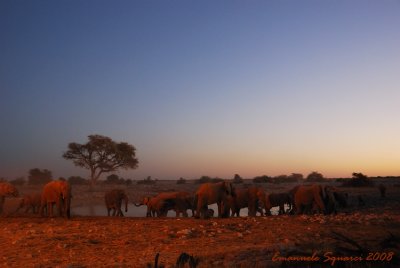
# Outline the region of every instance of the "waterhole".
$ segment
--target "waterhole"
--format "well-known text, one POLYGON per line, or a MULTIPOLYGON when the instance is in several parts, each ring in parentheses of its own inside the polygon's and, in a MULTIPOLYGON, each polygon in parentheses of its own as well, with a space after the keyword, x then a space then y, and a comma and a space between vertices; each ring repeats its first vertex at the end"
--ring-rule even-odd
MULTIPOLYGON (((93 206, 88 206, 76 207, 72 208, 71 213, 76 216, 107 216, 107 210, 105 205, 95 205, 93 206)), ((124 216, 129 217, 146 217, 146 213, 147 209, 146 206, 137 207, 129 203, 128 208, 128 212, 124 212, 124 205, 122 209, 124 216)), ((216 203, 208 206, 209 208, 214 210, 214 216, 217 216, 218 209, 216 203)), ((240 216, 248 216, 248 208, 244 208, 240 210, 240 216)), ((271 209, 271 215, 277 215, 279 208, 275 207, 271 209)), ((176 215, 174 211, 169 211, 166 217, 175 217, 176 215)), ((191 216, 191 211, 188 210, 188 215, 191 216)))

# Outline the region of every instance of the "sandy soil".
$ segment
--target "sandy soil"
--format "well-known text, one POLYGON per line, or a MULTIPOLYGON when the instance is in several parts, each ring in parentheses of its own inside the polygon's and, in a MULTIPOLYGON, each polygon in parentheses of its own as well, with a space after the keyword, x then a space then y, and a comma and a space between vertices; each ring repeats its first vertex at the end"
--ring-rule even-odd
MULTIPOLYGON (((354 202, 356 195, 362 194, 365 198, 367 206, 359 209, 353 201, 351 208, 335 216, 314 215, 310 216, 276 216, 252 218, 248 217, 202 220, 190 218, 121 218, 80 216, 67 220, 60 218, 49 219, 27 214, 11 214, 0 218, 0 267, 145 267, 149 263, 154 264, 155 253, 160 253, 159 262, 167 267, 173 267, 179 255, 185 252, 199 259, 199 267, 295 267, 311 265, 333 267, 399 267, 400 239, 400 189, 396 187, 389 187, 386 200, 380 200, 376 188, 354 189, 350 188, 346 189, 352 196, 354 202)), ((73 206, 92 204, 102 204, 104 192, 108 187, 99 186, 94 188, 80 186, 73 189, 73 206)), ((125 188, 133 202, 144 194, 166 190, 194 190, 198 186, 193 184, 183 185, 161 183, 157 186, 133 186, 125 188)), ((263 185, 267 191, 279 192, 294 185, 263 185)), ((25 187, 20 189, 21 193, 34 192, 34 188, 25 187)))

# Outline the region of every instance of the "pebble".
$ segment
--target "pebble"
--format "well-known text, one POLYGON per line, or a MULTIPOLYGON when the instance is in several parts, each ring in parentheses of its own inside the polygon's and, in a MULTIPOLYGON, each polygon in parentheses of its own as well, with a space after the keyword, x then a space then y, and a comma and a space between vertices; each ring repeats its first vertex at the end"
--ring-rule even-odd
POLYGON ((185 235, 189 235, 193 232, 189 229, 184 229, 179 231, 178 230, 177 234, 185 235))

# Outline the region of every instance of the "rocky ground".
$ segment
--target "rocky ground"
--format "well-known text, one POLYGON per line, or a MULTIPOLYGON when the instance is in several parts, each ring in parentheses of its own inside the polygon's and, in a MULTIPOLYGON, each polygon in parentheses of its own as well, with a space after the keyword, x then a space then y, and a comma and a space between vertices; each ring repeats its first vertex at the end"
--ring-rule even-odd
MULTIPOLYGON (((346 189, 353 195, 363 194, 367 202, 364 208, 354 207, 335 216, 314 215, 310 216, 295 216, 243 217, 237 218, 201 220, 190 218, 139 218, 129 217, 121 218, 80 216, 67 220, 60 218, 46 219, 35 215, 17 214, 9 214, 0 218, 0 267, 146 267, 149 263, 154 266, 154 258, 159 252, 159 263, 172 268, 180 254, 184 252, 196 258, 199 267, 313 267, 380 267, 399 267, 400 235, 400 190, 394 187, 389 189, 388 196, 385 200, 380 200, 375 189, 346 189)), ((101 202, 101 189, 88 191, 75 189, 75 205, 90 202, 101 202)), ((139 198, 141 189, 132 190, 127 189, 131 196, 139 198)), ((33 189, 20 189, 27 192, 33 189)))

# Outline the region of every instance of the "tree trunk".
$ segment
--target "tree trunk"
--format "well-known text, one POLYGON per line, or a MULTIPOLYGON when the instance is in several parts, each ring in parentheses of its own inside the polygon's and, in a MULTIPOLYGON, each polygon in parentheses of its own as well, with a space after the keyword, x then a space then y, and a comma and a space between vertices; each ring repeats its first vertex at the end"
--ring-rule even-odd
POLYGON ((90 186, 92 187, 96 184, 97 180, 95 173, 95 171, 93 168, 91 171, 90 186))
POLYGON ((102 171, 99 171, 97 175, 96 172, 96 170, 91 170, 91 180, 90 182, 91 186, 94 186, 97 182, 99 178, 102 173, 102 171))

